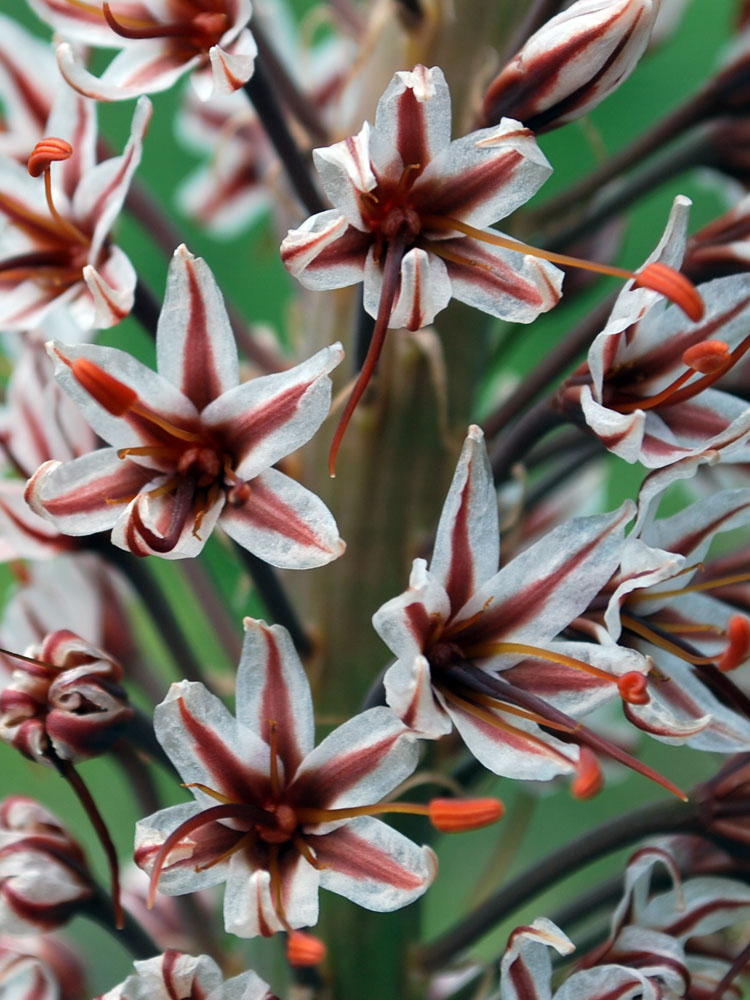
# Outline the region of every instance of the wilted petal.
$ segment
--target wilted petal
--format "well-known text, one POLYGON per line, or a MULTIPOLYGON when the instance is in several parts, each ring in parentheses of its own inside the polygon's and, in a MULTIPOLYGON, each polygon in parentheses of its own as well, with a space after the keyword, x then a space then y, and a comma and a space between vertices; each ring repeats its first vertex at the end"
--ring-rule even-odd
POLYGON ((550 983, 552 967, 548 949, 553 948, 561 955, 570 954, 576 947, 556 925, 546 918, 537 918, 531 925, 518 928, 511 933, 501 964, 501 1000, 549 1000, 551 993, 550 983))
POLYGON ((324 565, 341 555, 345 548, 332 515, 320 499, 300 484, 274 469, 269 469, 252 480, 250 497, 238 507, 228 502, 224 507, 220 520, 221 526, 237 543, 270 564, 282 568, 304 569, 324 565))
MULTIPOLYGON (((150 490, 140 492, 114 526, 111 537, 112 543, 139 556, 156 555, 168 559, 190 558, 199 554, 221 515, 226 499, 222 493, 212 499, 197 493, 188 504, 179 486, 175 489, 167 489, 168 481, 167 477, 158 477, 152 481, 150 490)), ((191 487, 186 484, 185 493, 191 487)))
POLYGON ((358 134, 327 147, 320 148, 313 151, 314 164, 321 180, 321 185, 331 201, 346 218, 348 222, 358 230, 367 231, 368 227, 363 218, 361 195, 375 188, 377 181, 371 165, 370 142, 370 125, 366 121, 358 134))

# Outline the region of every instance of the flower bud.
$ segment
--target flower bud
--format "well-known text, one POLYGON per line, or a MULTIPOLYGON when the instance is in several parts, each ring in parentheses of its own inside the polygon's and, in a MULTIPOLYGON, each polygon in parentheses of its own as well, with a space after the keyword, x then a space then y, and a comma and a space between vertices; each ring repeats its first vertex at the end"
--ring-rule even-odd
POLYGON ((230 997, 240 997, 244 1000, 271 1000, 271 995, 267 985, 251 970, 225 982, 220 969, 214 960, 204 955, 196 957, 171 950, 147 960, 134 962, 135 972, 123 982, 95 1000, 172 1000, 176 997, 210 997, 214 1000, 223 1000, 230 997))
POLYGON ((9 683, 0 696, 0 737, 31 759, 42 761, 50 757, 51 750, 61 760, 81 760, 103 753, 118 739, 133 715, 126 693, 121 686, 122 672, 120 665, 105 653, 65 629, 48 634, 40 646, 31 648, 27 654, 34 662, 19 660, 9 683))
POLYGON ((17 1000, 79 1000, 86 995, 85 974, 81 960, 72 950, 60 941, 49 935, 20 936, 10 935, 0 935, 0 996, 17 1000))
POLYGON ((497 124, 502 117, 515 118, 535 132, 548 130, 580 117, 602 101, 630 75, 647 46, 653 25, 659 10, 660 0, 579 0, 539 29, 491 83, 485 95, 483 107, 486 125, 497 124))
POLYGON ((94 893, 94 886, 82 848, 70 836, 54 815, 32 799, 15 795, 0 803, 0 931, 15 934, 23 934, 50 930, 66 922, 94 893))

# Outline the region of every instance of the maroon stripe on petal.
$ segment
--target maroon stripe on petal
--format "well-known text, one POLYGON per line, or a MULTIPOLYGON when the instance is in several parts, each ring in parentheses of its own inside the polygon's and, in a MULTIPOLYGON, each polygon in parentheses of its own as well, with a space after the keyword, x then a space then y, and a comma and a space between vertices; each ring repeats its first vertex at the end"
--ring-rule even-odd
POLYGON ((429 146, 429 137, 426 120, 427 108, 426 102, 418 101, 413 88, 407 87, 398 99, 397 108, 397 125, 396 146, 402 158, 404 166, 418 165, 424 168, 431 158, 431 154, 429 146))
POLYGON ((385 851, 375 846, 366 839, 355 834, 347 827, 341 827, 331 833, 321 836, 306 836, 305 838, 315 852, 318 862, 333 871, 361 881, 369 880, 386 884, 405 891, 416 890, 424 885, 424 879, 401 865, 385 851))
MULTIPOLYGON (((507 261, 491 253, 477 240, 466 238, 429 243, 428 250, 434 246, 439 255, 441 248, 449 252, 452 256, 445 261, 448 273, 453 285, 454 297, 472 304, 462 286, 466 283, 492 297, 506 296, 535 309, 542 309, 546 302, 536 285, 523 278, 517 270, 523 263, 523 256, 519 253, 507 261)), ((554 290, 554 297, 559 299, 559 293, 554 290)))
MULTIPOLYGON (((462 219, 485 202, 504 186, 509 184, 525 157, 517 150, 511 149, 500 155, 495 150, 487 149, 487 161, 462 171, 458 180, 455 176, 426 180, 424 184, 417 182, 413 194, 413 201, 417 211, 422 210, 426 213, 462 219)), ((523 130, 516 135, 532 134, 527 130, 523 130)))
POLYGON ((252 804, 264 801, 271 787, 267 774, 253 770, 230 750, 226 743, 209 726, 205 725, 189 711, 183 699, 179 697, 178 704, 181 721, 185 729, 193 741, 193 748, 197 757, 213 776, 214 789, 231 798, 236 802, 252 804))
POLYGON ((297 513, 294 509, 283 502, 275 492, 257 479, 251 481, 251 493, 249 498, 241 508, 235 508, 230 505, 225 505, 221 518, 222 522, 232 521, 234 515, 239 515, 235 520, 242 520, 264 532, 274 533, 289 539, 298 545, 323 551, 329 551, 312 529, 297 513))
POLYGON ((264 628, 261 631, 267 647, 265 667, 266 676, 258 723, 260 735, 265 742, 270 744, 270 722, 276 723, 277 752, 283 763, 287 781, 295 773, 303 756, 296 738, 296 726, 294 710, 289 697, 289 689, 284 679, 282 659, 274 636, 270 629, 264 628))
POLYGON ((233 417, 225 423, 217 426, 217 430, 226 436, 226 446, 235 456, 239 456, 237 464, 264 440, 293 419, 307 391, 318 380, 319 375, 307 381, 302 382, 287 388, 255 407, 233 417))
POLYGON ((475 589, 474 582, 475 576, 473 554, 471 548, 469 534, 469 510, 471 487, 471 464, 469 464, 466 481, 462 490, 461 499, 451 534, 451 560, 446 577, 445 588, 451 602, 451 614, 454 615, 467 601, 475 589))
POLYGON ((209 333, 205 303, 195 272, 193 261, 187 258, 186 265, 189 299, 188 315, 183 353, 183 364, 182 391, 195 405, 200 412, 223 392, 223 387, 216 369, 216 362, 209 333))

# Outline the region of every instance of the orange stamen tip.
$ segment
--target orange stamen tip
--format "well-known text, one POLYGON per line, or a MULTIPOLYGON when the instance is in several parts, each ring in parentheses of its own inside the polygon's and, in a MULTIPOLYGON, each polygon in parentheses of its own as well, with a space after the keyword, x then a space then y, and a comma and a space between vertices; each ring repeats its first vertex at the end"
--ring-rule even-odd
POLYGON ((98 403, 114 416, 122 416, 130 409, 137 398, 136 392, 89 360, 84 358, 80 358, 73 361, 70 366, 75 379, 98 403))
POLYGON ((653 262, 636 273, 634 283, 636 287, 648 288, 661 294, 680 307, 690 320, 696 322, 703 318, 705 306, 701 296, 693 284, 684 274, 660 262, 653 262))
POLYGON ((695 344, 683 353, 682 360, 685 365, 703 374, 711 374, 721 369, 730 361, 730 353, 728 345, 724 342, 719 340, 707 340, 695 344))
POLYGON ((504 804, 496 798, 464 799, 436 798, 429 803, 429 817, 432 824, 436 829, 444 833, 455 833, 478 829, 498 821, 503 817, 505 810, 504 804))
POLYGON ((626 703, 636 705, 644 705, 649 703, 650 697, 647 687, 647 676, 637 671, 630 671, 622 675, 618 680, 618 689, 621 697, 626 703))
POLYGON ((735 615, 729 621, 727 628, 729 644, 717 663, 719 670, 726 672, 733 670, 744 662, 750 655, 750 619, 740 615, 735 615))
POLYGON ((299 931, 293 931, 288 934, 286 953, 290 965, 294 967, 307 967, 317 965, 325 959, 327 949, 323 941, 315 936, 299 931))
POLYGON ((39 177, 49 169, 52 162, 65 160, 73 156, 73 147, 65 140, 55 137, 47 137, 42 139, 37 143, 29 157, 27 167, 29 174, 33 177, 39 177))
POLYGON ((571 786, 571 792, 574 797, 580 800, 585 800, 593 797, 602 789, 604 781, 600 766, 593 752, 587 747, 581 747, 577 770, 577 775, 571 786))

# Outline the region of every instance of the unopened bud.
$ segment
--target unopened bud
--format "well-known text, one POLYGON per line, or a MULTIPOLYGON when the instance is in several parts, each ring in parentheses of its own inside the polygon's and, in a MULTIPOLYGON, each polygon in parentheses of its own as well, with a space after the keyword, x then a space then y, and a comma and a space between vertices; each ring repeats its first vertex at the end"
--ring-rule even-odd
POLYGON ((494 798, 471 799, 447 798, 435 798, 429 804, 429 818, 434 827, 443 833, 455 833, 478 829, 498 821, 503 817, 505 809, 501 801, 494 798))
POLYGON ((288 934, 287 945, 287 959, 292 967, 306 967, 318 965, 326 958, 326 946, 322 940, 310 934, 298 931, 293 931, 288 934))
POLYGON ((48 634, 40 646, 31 647, 27 652, 28 659, 18 659, 9 683, 0 695, 0 737, 32 760, 48 762, 52 754, 60 760, 82 760, 104 753, 120 736, 134 715, 122 683, 122 668, 105 653, 65 629, 48 634))
POLYGON ((68 947, 52 936, 39 934, 27 936, 0 935, 0 996, 9 1000, 78 1000, 87 995, 85 972, 80 958, 68 947))
POLYGON ((54 815, 32 799, 16 795, 0 803, 0 932, 23 934, 49 930, 66 923, 94 893, 94 886, 83 852, 54 815))
POLYGON ((578 799, 583 800, 591 798, 599 792, 603 786, 603 776, 598 762, 594 754, 589 747, 581 747, 576 776, 571 785, 571 791, 573 796, 578 799))
POLYGON ((661 0, 580 0, 551 19, 536 32, 489 86, 484 99, 485 124, 497 124, 503 116, 517 119, 535 132, 551 129, 580 117, 607 97, 630 75, 647 46, 661 0))

